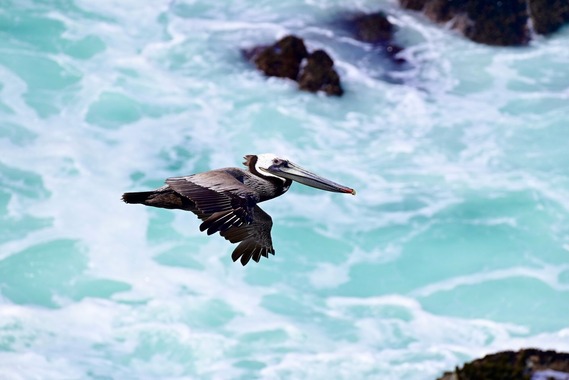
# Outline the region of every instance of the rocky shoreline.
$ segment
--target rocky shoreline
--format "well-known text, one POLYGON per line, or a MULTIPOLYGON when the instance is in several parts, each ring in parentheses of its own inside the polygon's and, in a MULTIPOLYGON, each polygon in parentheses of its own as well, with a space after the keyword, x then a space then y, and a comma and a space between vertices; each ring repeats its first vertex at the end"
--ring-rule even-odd
POLYGON ((460 368, 457 367, 454 371, 446 372, 436 380, 512 380, 569 380, 569 353, 561 353, 549 350, 545 351, 537 349, 528 348, 516 352, 512 351, 506 351, 488 355, 484 357, 465 364, 460 368))
POLYGON ((465 0, 400 0, 400 5, 404 8, 421 12, 432 21, 446 24, 473 41, 489 45, 506 46, 516 46, 528 44, 532 37, 532 33, 546 35, 556 32, 565 24, 569 22, 569 2, 562 0, 511 0, 489 1, 465 0))
MULTIPOLYGON (((555 32, 569 22, 569 0, 496 0, 490 1, 468 0, 399 0, 400 6, 405 9, 421 12, 429 19, 459 32, 474 42, 495 46, 526 46, 536 34, 548 35, 555 32)), ((251 47, 243 50, 243 55, 267 76, 286 78, 297 82, 299 89, 314 93, 319 92, 334 96, 344 95, 340 77, 334 66, 334 60, 325 50, 321 49, 309 52, 303 39, 294 35, 288 35, 271 45, 251 47)), ((340 23, 355 40, 369 44, 389 58, 396 66, 406 63, 400 53, 406 48, 397 44, 394 40, 395 27, 386 13, 379 11, 367 14, 346 14, 340 23)))

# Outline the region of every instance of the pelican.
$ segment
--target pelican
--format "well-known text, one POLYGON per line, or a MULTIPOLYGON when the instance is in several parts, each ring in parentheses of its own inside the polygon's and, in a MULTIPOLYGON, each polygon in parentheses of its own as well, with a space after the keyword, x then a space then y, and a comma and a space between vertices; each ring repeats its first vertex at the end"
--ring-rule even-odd
POLYGON ((271 238, 272 218, 256 204, 278 197, 288 191, 293 181, 315 188, 332 192, 356 194, 355 190, 338 184, 308 171, 286 159, 280 158, 273 154, 244 155, 246 170, 232 167, 213 170, 188 176, 167 178, 164 186, 152 191, 123 193, 122 200, 127 203, 170 209, 179 209, 193 212, 202 222, 199 228, 209 235, 217 232, 231 243, 240 243, 231 254, 234 262, 239 260, 244 267, 252 258, 256 262, 270 254, 275 254, 271 238))

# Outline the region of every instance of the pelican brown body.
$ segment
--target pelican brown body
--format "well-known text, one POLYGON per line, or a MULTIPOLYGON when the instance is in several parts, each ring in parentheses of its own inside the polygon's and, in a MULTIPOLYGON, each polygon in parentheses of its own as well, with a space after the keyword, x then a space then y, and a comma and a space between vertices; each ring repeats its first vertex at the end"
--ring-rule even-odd
POLYGON ((272 199, 285 193, 291 185, 293 180, 310 186, 329 191, 355 194, 355 190, 343 186, 318 176, 299 167, 287 160, 279 158, 272 154, 261 154, 259 155, 246 155, 244 164, 248 170, 236 168, 224 168, 182 177, 167 178, 165 186, 152 191, 123 193, 123 202, 170 209, 179 209, 194 212, 202 221, 199 229, 211 235, 217 232, 232 243, 240 243, 232 253, 233 262, 239 259, 244 266, 252 259, 257 262, 262 258, 275 253, 271 237, 272 218, 260 208, 257 203, 272 199))

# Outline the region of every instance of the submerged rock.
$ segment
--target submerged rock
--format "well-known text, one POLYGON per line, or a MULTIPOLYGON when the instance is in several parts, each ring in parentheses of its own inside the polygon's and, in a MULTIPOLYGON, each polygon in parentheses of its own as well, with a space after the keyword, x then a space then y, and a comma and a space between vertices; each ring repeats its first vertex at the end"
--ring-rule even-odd
POLYGON ((386 15, 382 12, 375 12, 375 13, 359 15, 352 20, 355 31, 355 35, 358 40, 371 43, 377 43, 388 42, 393 38, 394 30, 393 24, 388 20, 386 15))
POLYGON ((389 20, 387 16, 384 12, 380 11, 368 14, 363 14, 349 15, 341 22, 357 40, 371 44, 397 64, 401 64, 407 62, 402 58, 397 55, 404 49, 393 41, 396 28, 389 20))
POLYGON ((399 0, 403 8, 421 11, 429 18, 436 22, 449 23, 451 27, 461 32, 467 37, 473 41, 490 45, 497 45, 506 46, 527 44, 530 39, 529 21, 530 17, 535 31, 541 34, 551 33, 569 21, 569 2, 565 0, 494 0, 490 1, 468 0, 399 0))
POLYGON ((466 364, 461 369, 457 368, 452 372, 447 372, 437 380, 467 380, 474 379, 497 380, 514 380, 569 379, 569 353, 560 353, 553 351, 544 351, 536 349, 523 349, 517 352, 511 351, 501 352, 489 355, 466 364))
POLYGON ((292 79, 299 83, 299 88, 311 92, 315 92, 322 91, 329 95, 341 96, 343 93, 340 83, 340 77, 333 67, 334 63, 328 54, 322 50, 317 50, 310 54, 306 48, 303 40, 293 35, 289 35, 281 39, 271 46, 257 47, 244 52, 246 58, 254 62, 258 69, 262 71, 265 75, 292 79))

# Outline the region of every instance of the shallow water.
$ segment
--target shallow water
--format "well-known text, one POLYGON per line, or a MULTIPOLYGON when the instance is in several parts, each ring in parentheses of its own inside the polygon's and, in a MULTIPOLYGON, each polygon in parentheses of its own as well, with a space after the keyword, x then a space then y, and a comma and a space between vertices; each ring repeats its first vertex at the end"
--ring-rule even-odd
POLYGON ((495 48, 476 45, 413 14, 399 9, 394 1, 231 1, 161 1, 145 4, 130 0, 3 1, 0 13, 0 370, 3 379, 128 379, 327 378, 432 379, 466 361, 497 350, 534 347, 569 351, 569 159, 567 119, 569 108, 569 28, 524 48, 495 48), (279 152, 304 167, 357 189, 356 197, 321 192, 295 184, 285 196, 262 205, 273 218, 275 256, 243 267, 230 261, 231 243, 199 232, 197 219, 188 213, 124 205, 120 200, 121 193, 159 187, 165 178, 228 166, 239 166, 245 153, 279 152), (301 93, 292 82, 264 78, 242 59, 240 49, 270 43, 289 32, 305 37, 310 49, 325 48, 335 60, 347 94, 342 99, 301 93), (386 10, 399 28, 396 37, 409 63, 397 71, 368 47, 331 28, 343 12, 380 10, 386 10))

